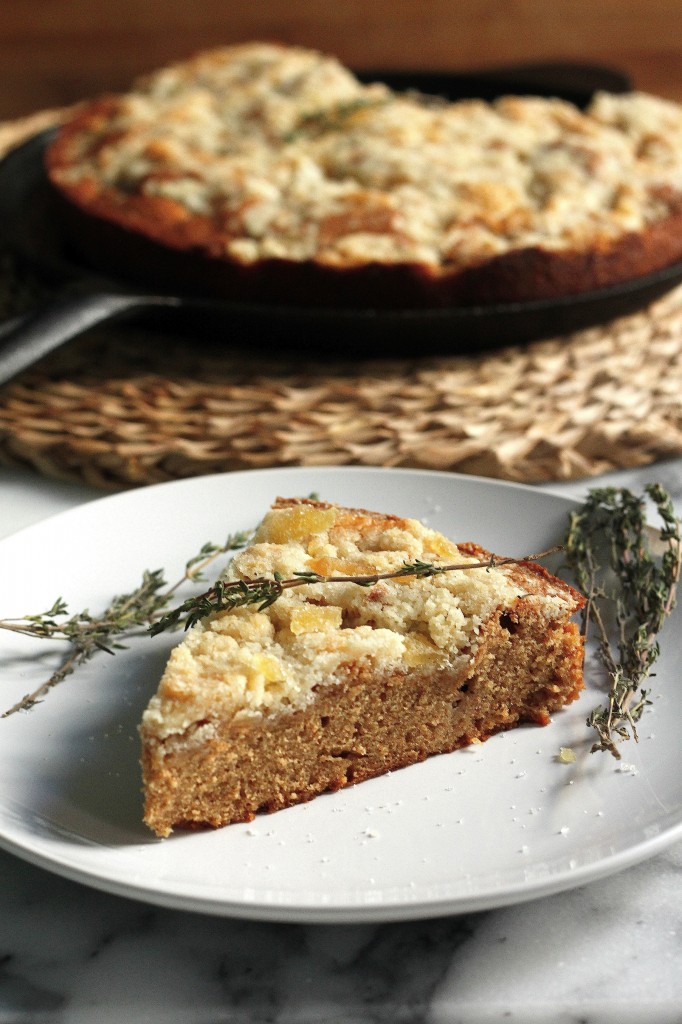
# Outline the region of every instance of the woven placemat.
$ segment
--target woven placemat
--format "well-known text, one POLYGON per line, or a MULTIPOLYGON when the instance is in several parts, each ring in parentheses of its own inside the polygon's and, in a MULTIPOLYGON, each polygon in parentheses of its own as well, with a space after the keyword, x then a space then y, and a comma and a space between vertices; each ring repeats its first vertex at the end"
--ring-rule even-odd
MULTIPOLYGON (((0 460, 8 465, 31 465, 44 474, 113 489, 230 469, 293 465, 354 464, 434 468, 527 482, 569 480, 642 465, 682 453, 682 288, 678 288, 643 312, 572 335, 471 356, 362 361, 330 360, 326 350, 311 354, 312 365, 305 365, 302 355, 260 355, 239 349, 239 338, 222 347, 220 338, 194 338, 121 325, 94 329, 0 388, 0 460)), ((0 312, 7 316, 26 306, 29 289, 9 260, 0 259, 0 312)), ((6 148, 55 118, 51 112, 0 129, 0 148, 6 148)))

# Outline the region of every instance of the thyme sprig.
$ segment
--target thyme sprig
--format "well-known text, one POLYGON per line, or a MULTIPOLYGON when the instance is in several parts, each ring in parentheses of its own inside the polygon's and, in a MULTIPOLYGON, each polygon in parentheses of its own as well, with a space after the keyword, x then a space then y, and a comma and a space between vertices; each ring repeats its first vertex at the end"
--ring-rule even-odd
POLYGON ((387 98, 382 96, 376 97, 360 97, 328 107, 315 110, 303 114, 295 128, 284 135, 283 142, 288 143, 294 142, 304 136, 311 136, 316 137, 324 133, 339 131, 345 129, 349 120, 358 112, 386 106, 387 98))
POLYGON ((606 670, 610 684, 607 701, 593 710, 586 723, 596 731, 597 738, 591 750, 607 751, 619 759, 618 741, 638 738, 636 725, 649 701, 650 691, 642 686, 651 675, 660 652, 657 636, 675 604, 682 557, 679 520, 675 516, 669 495, 659 484, 646 486, 644 496, 637 496, 625 488, 604 488, 592 490, 582 507, 571 515, 565 542, 567 560, 587 601, 583 613, 583 629, 586 635, 595 634, 597 646, 597 657, 606 670), (661 523, 657 533, 647 526, 645 497, 653 503, 661 523))
POLYGON ((312 571, 297 571, 291 578, 285 579, 277 572, 271 578, 219 580, 203 594, 188 599, 150 626, 150 632, 154 635, 176 627, 184 620, 184 628, 188 629, 206 615, 249 605, 255 605, 259 611, 275 603, 285 590, 311 584, 352 584, 362 587, 370 587, 384 580, 412 577, 424 579, 450 572, 477 569, 489 569, 515 563, 538 561, 561 550, 559 545, 546 550, 520 558, 491 556, 483 560, 437 565, 419 560, 405 564, 396 570, 363 575, 322 575, 312 571))
POLYGON ((169 587, 165 580, 163 570, 145 571, 139 584, 130 592, 115 596, 105 610, 99 615, 92 615, 88 609, 69 616, 67 603, 60 596, 44 613, 28 615, 21 618, 0 620, 0 629, 40 639, 67 641, 68 652, 58 667, 45 682, 4 712, 0 717, 5 717, 22 710, 28 710, 41 701, 47 693, 80 665, 89 660, 98 652, 112 653, 125 647, 122 640, 148 628, 170 602, 178 589, 185 583, 202 581, 206 570, 220 555, 244 546, 249 538, 249 533, 230 534, 222 545, 207 543, 187 561, 182 575, 169 587))

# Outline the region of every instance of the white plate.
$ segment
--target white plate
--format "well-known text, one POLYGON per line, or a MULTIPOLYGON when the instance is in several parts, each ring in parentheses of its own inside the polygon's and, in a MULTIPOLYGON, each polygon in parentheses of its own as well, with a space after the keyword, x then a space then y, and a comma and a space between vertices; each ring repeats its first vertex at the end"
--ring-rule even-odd
MULTIPOLYGON (((591 737, 584 718, 602 696, 593 681, 579 701, 544 728, 525 727, 462 750, 243 825, 157 840, 142 825, 136 723, 159 678, 172 637, 141 638, 113 657, 102 654, 62 683, 35 710, 0 720, 0 845, 36 864, 98 888, 160 904, 218 914, 280 921, 349 922, 409 919, 499 906, 563 890, 612 873, 651 855, 682 835, 682 777, 679 771, 679 724, 682 720, 682 692, 677 678, 682 636, 678 621, 667 625, 655 683, 656 701, 640 725, 640 742, 624 745, 622 769, 610 755, 589 753, 591 737), (579 757, 573 766, 556 763, 560 746, 573 746, 579 757)), ((145 568, 165 567, 172 581, 200 544, 255 525, 274 496, 318 493, 326 499, 419 517, 456 539, 472 539, 496 551, 522 556, 561 538, 573 502, 529 488, 439 473, 351 468, 266 470, 199 478, 142 489, 98 500, 39 523, 0 543, 0 617, 43 611, 61 594, 72 611, 103 608, 113 594, 131 589, 145 568)), ((0 636, 2 710, 46 678, 61 647, 7 634, 0 636)))

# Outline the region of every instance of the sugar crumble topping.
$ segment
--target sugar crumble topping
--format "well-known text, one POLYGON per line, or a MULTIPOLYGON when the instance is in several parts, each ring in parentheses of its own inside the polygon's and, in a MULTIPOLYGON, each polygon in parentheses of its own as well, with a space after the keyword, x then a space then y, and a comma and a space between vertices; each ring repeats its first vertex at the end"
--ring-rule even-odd
POLYGON ((212 51, 149 76, 126 95, 109 99, 106 116, 100 112, 72 142, 71 162, 57 172, 62 184, 113 190, 122 202, 132 194, 157 200, 175 221, 194 215, 212 225, 217 253, 247 264, 270 258, 314 261, 327 266, 412 262, 438 268, 473 265, 511 251, 541 246, 548 250, 582 248, 643 229, 666 216, 682 179, 682 107, 640 92, 623 95, 598 94, 586 113, 559 99, 504 97, 490 104, 475 100, 436 104, 416 95, 395 93, 382 83, 363 84, 336 60, 306 49, 255 43, 212 51))
MULTIPOLYGON (((454 571, 426 579, 407 576, 361 587, 354 583, 318 583, 285 590, 275 603, 263 611, 247 606, 217 613, 193 626, 172 653, 158 690, 144 714, 143 728, 160 739, 184 733, 188 744, 201 744, 213 733, 214 721, 232 716, 245 719, 304 708, 321 688, 335 684, 360 667, 418 674, 420 667, 464 670, 474 655, 481 625, 497 610, 520 600, 532 602, 546 619, 562 613, 567 599, 559 593, 543 591, 542 598, 529 594, 504 566, 454 571)), ((303 503, 274 507, 266 515, 249 546, 234 557, 225 576, 229 580, 271 577, 276 572, 289 579, 302 570, 326 576, 360 575, 394 571, 418 559, 436 564, 471 563, 478 559, 462 553, 455 544, 416 520, 382 516, 320 504, 303 503)))

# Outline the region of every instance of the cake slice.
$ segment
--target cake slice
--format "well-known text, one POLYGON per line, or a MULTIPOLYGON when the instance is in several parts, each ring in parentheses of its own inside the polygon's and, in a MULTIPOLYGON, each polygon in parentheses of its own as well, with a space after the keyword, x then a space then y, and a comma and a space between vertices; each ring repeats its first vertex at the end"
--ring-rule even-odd
MULTIPOLYGON (((532 561, 451 570, 425 578, 413 573, 361 586, 354 582, 312 582, 287 589, 267 608, 250 605, 214 612, 194 625, 171 654, 156 695, 152 697, 141 724, 145 822, 161 837, 177 827, 218 826, 252 819, 257 812, 277 810, 484 739, 526 721, 547 725, 551 714, 575 699, 582 689, 583 638, 571 617, 585 602, 575 590, 532 561)), ((352 577, 394 572, 419 562, 442 566, 490 562, 490 554, 474 544, 455 544, 418 521, 304 499, 278 499, 263 519, 252 540, 232 561, 225 580, 292 579, 302 572, 324 577, 352 577)))

